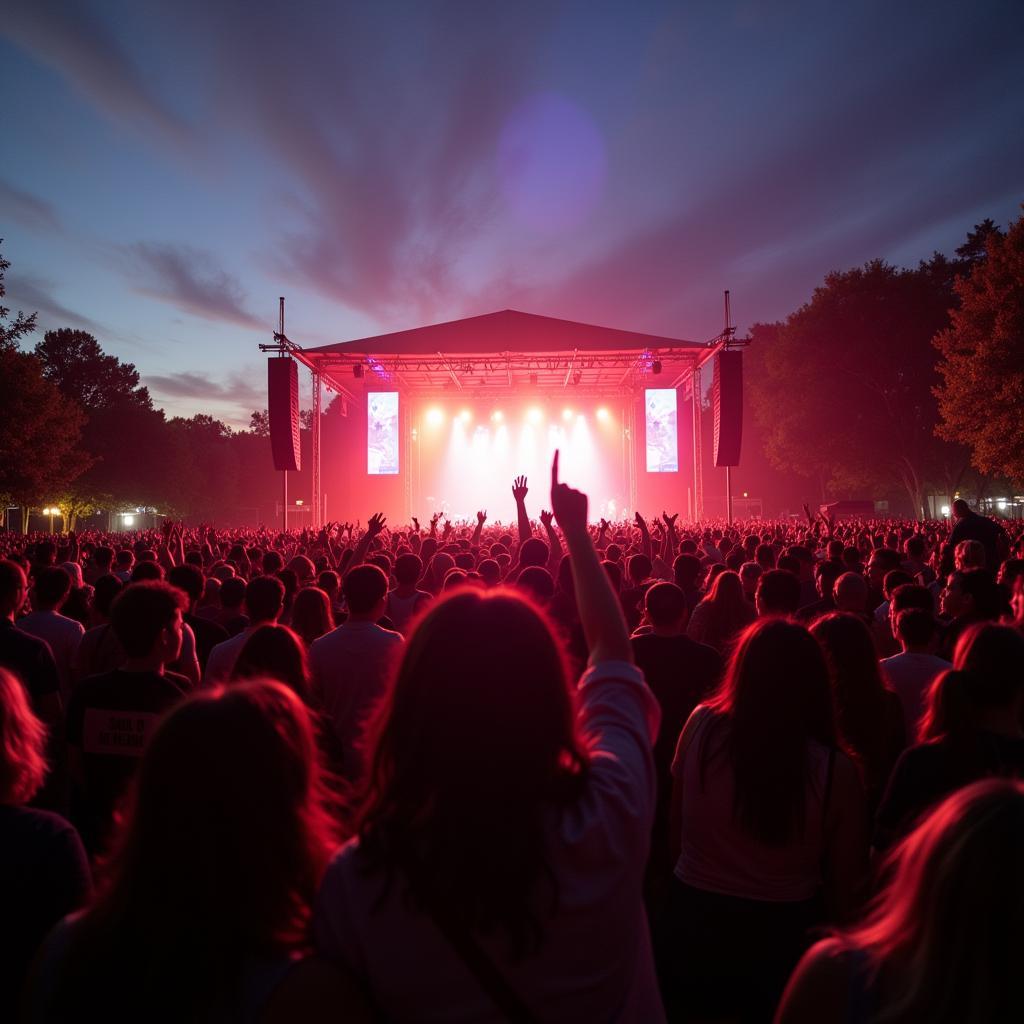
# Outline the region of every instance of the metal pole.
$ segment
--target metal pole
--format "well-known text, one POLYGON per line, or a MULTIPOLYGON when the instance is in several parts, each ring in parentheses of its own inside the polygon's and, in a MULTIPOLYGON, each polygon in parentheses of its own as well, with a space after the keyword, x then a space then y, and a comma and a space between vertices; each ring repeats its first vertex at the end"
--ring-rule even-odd
POLYGON ((321 494, 321 405, 322 401, 321 378, 319 373, 314 372, 312 376, 313 388, 312 455, 312 501, 314 521, 312 525, 314 529, 319 529, 323 524, 321 494))
POLYGON ((695 367, 691 375, 693 438, 694 484, 694 519, 698 521, 704 517, 704 502, 702 472, 702 447, 701 372, 699 367, 695 367))
MULTIPOLYGON (((285 469, 282 473, 282 530, 286 532, 288 525, 287 502, 287 495, 288 491, 287 482, 287 472, 285 469)), ((284 315, 285 299, 283 296, 279 298, 279 333, 282 338, 284 337, 284 315)))
POLYGON ((730 526, 733 522, 733 502, 731 486, 731 467, 726 465, 726 487, 727 509, 727 521, 730 526))

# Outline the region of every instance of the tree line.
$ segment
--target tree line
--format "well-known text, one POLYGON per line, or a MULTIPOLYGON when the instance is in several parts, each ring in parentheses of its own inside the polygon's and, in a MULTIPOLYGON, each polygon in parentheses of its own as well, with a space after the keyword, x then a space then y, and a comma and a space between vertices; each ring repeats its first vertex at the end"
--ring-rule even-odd
MULTIPOLYGON (((807 479, 821 498, 902 496, 904 511, 923 516, 926 494, 977 493, 991 487, 1024 487, 1024 216, 1003 231, 989 219, 976 226, 952 259, 938 252, 915 268, 897 268, 877 259, 857 268, 829 273, 807 303, 781 322, 754 324, 745 377, 757 428, 747 435, 774 470, 807 479)), ((153 507, 178 518, 225 521, 267 506, 279 485, 270 463, 267 412, 253 411, 249 430, 235 431, 210 415, 168 418, 155 405, 135 366, 106 353, 92 334, 71 328, 52 329, 28 352, 21 344, 35 332, 37 316, 5 308, 3 276, 10 262, 0 259, 0 502, 27 510, 58 503, 68 526, 95 512, 153 507)), ((304 413, 303 428, 310 430, 310 413, 304 413)))

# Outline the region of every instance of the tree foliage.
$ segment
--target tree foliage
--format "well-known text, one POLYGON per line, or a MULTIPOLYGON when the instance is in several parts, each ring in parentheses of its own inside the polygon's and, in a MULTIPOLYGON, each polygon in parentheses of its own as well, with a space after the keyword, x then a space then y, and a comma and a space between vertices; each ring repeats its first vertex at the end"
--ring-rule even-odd
POLYGON ((88 332, 66 328, 46 332, 44 339, 35 346, 35 354, 42 364, 45 377, 58 386, 63 394, 77 402, 87 414, 103 409, 131 404, 146 408, 153 408, 148 389, 140 387, 140 375, 133 364, 121 362, 116 356, 105 354, 96 338, 88 332))
POLYGON ((1011 224, 1005 235, 991 230, 986 237, 986 259, 976 262, 970 274, 957 281, 956 289, 960 306, 952 312, 950 325, 936 336, 934 344, 941 356, 938 366, 941 381, 935 389, 941 417, 938 435, 968 445, 974 465, 984 473, 1004 475, 1019 483, 1024 483, 1024 216, 1011 224))
MULTIPOLYGON (((0 351, 13 351, 17 350, 20 339, 35 331, 36 322, 36 313, 27 315, 20 311, 14 319, 10 319, 11 310, 1 303, 6 294, 4 282, 4 277, 11 263, 0 254, 0 351)), ((4 241, 0 237, 0 245, 4 241)))
POLYGON ((962 455, 934 437, 937 409, 931 389, 936 381, 931 337, 947 323, 947 310, 951 303, 951 263, 938 255, 915 270, 898 269, 876 260, 854 270, 830 273, 809 302, 781 323, 755 327, 752 372, 748 376, 755 414, 770 461, 776 468, 817 479, 824 495, 881 497, 902 490, 915 514, 920 515, 928 482, 949 478, 962 455))

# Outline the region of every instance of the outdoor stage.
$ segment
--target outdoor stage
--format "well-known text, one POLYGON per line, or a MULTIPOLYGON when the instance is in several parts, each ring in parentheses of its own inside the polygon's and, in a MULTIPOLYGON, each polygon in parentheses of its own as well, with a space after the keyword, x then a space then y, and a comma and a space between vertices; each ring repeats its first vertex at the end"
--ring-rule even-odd
POLYGON ((701 394, 701 370, 728 343, 729 333, 709 342, 689 342, 507 310, 486 315, 310 349, 293 344, 281 329, 264 349, 295 360, 311 372, 313 389, 312 443, 302 475, 309 471, 310 515, 290 525, 318 525, 325 520, 363 520, 374 510, 404 522, 412 514, 425 523, 435 511, 470 520, 483 508, 491 520, 513 520, 512 478, 525 474, 529 479, 528 509, 534 518, 548 503, 548 476, 552 451, 560 448, 563 478, 589 494, 591 519, 631 516, 636 509, 675 510, 690 520, 703 516, 701 420, 692 397, 701 394), (345 416, 321 416, 324 388, 342 397, 332 407, 345 416))

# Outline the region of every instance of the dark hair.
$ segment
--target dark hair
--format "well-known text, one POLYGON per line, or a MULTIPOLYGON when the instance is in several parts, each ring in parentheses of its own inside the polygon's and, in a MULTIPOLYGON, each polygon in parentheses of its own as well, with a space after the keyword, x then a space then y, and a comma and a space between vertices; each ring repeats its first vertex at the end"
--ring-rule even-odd
POLYGON ((601 562, 602 567, 606 573, 612 584, 613 588, 617 594, 621 591, 622 581, 622 573, 621 568, 617 562, 606 559, 601 562))
POLYGON ((94 609, 104 616, 109 617, 113 601, 125 586, 117 576, 108 573, 98 578, 94 584, 93 605, 94 609))
POLYGON ((186 609, 186 597, 180 590, 160 581, 146 581, 127 585, 114 600, 111 607, 111 626, 125 653, 130 657, 145 657, 151 653, 162 631, 174 622, 176 613, 186 609))
POLYGON ((403 874, 415 905, 471 928, 502 928, 520 953, 541 940, 540 917, 551 909, 537 901, 543 881, 555 882, 546 869, 544 823, 551 805, 568 803, 579 797, 588 762, 576 728, 574 695, 570 687, 564 653, 546 616, 530 600, 511 590, 460 589, 436 601, 420 619, 407 645, 395 678, 367 728, 367 770, 356 812, 362 851, 373 868, 403 874))
POLYGON ((869 793, 884 784, 884 776, 892 766, 888 762, 886 728, 886 688, 882 678, 872 637, 865 623, 858 616, 835 611, 820 618, 811 627, 811 632, 822 648, 829 671, 839 734, 846 749, 861 766, 869 793))
POLYGON ((896 634, 909 645, 919 647, 927 645, 935 636, 938 630, 938 625, 933 612, 919 608, 909 607, 897 613, 895 621, 896 634))
POLYGON ((1004 707, 1019 693, 1024 685, 1024 637, 1013 627, 981 622, 969 628, 959 638, 954 655, 954 667, 969 674, 971 678, 970 695, 972 704, 978 707, 1004 707))
POLYGON ((423 574, 423 563, 420 557, 413 553, 407 553, 399 556, 396 560, 394 570, 395 580, 401 585, 415 585, 423 574))
POLYGON ((291 627, 307 647, 320 637, 334 629, 334 622, 329 595, 318 587, 307 587, 299 591, 294 600, 291 616, 291 627))
POLYGON ((8 559, 0 561, 0 598, 11 598, 20 590, 26 589, 27 583, 23 568, 17 562, 8 559))
POLYGON ((257 576, 246 585, 245 604, 252 625, 275 620, 282 611, 285 595, 285 586, 276 576, 257 576))
POLYGON ((895 850, 886 864, 886 884, 875 899, 864 921, 839 938, 842 945, 859 949, 867 978, 886 977, 884 1001, 876 999, 873 1019, 892 1021, 1008 1021, 1021 1018, 1019 967, 1024 951, 1024 789, 1019 781, 988 780, 965 787, 943 801, 895 850))
POLYGON ((220 592, 221 607, 226 608, 239 608, 245 600, 247 589, 247 583, 239 577, 233 577, 222 582, 220 592))
POLYGON ((52 565, 37 572, 34 582, 34 590, 40 602, 47 606, 56 606, 65 599, 71 590, 72 582, 69 573, 61 567, 52 565))
POLYGON ((689 554, 678 554, 673 562, 673 571, 675 584, 682 589, 688 586, 695 586, 702 569, 700 561, 696 556, 689 554))
POLYGON ((285 685, 295 692, 306 704, 310 701, 310 675, 303 644, 299 636, 286 626, 266 624, 254 630, 248 637, 237 658, 232 675, 234 680, 270 679, 285 685))
MULTIPOLYGON (((726 753, 733 769, 735 794, 733 814, 744 830, 767 845, 780 846, 802 831, 806 818, 806 788, 809 740, 835 748, 836 738, 827 667, 819 645, 803 626, 776 617, 753 622, 740 636, 727 667, 721 688, 710 704, 721 725, 728 724, 724 745, 716 745, 726 753)), ((701 772, 708 770, 717 746, 709 739, 701 747, 701 772)))
POLYGON ((550 553, 547 543, 537 537, 530 537, 523 543, 519 553, 519 564, 523 567, 533 565, 546 566, 550 553))
POLYGON ((528 566, 521 571, 516 582, 518 587, 532 595, 540 604, 546 604, 554 595, 554 582, 548 570, 541 566, 528 566))
POLYGON ((158 1006, 161 1019, 194 1019, 242 982, 245 963, 254 957, 278 957, 309 943, 310 906, 337 839, 321 777, 312 723, 301 701, 286 686, 263 680, 205 691, 186 700, 163 719, 143 755, 126 822, 118 837, 109 878, 93 906, 70 929, 71 950, 56 999, 62 1010, 82 1014, 81 993, 105 993, 109 981, 133 1005, 158 1006))
POLYGON ((678 624, 687 608, 686 597, 682 590, 673 583, 661 582, 653 585, 646 591, 644 605, 647 617, 653 626, 660 628, 668 628, 678 624))
POLYGON ((630 556, 627 562, 627 576, 633 582, 638 583, 648 578, 651 574, 653 568, 651 560, 646 554, 641 553, 630 556))
POLYGON ((762 574, 758 581, 756 596, 759 608, 769 614, 793 615, 797 610, 800 602, 801 584, 794 574, 784 569, 770 569, 762 574))
POLYGON ((913 583, 904 583, 893 590, 890 599, 892 609, 896 612, 912 609, 922 610, 934 614, 935 607, 933 594, 929 588, 913 583))
POLYGON ((134 583, 139 582, 147 582, 162 581, 164 577, 164 570, 158 563, 149 561, 137 561, 133 568, 130 577, 130 582, 134 583))
POLYGON ((975 568, 950 574, 957 578, 964 595, 973 598, 974 616, 983 619, 998 620, 1004 609, 1005 597, 987 569, 975 568))
POLYGON ((360 615, 370 613, 377 604, 386 597, 389 582, 383 571, 375 565, 365 564, 357 566, 348 572, 343 582, 343 594, 350 613, 360 615))
POLYGON ((776 565, 777 569, 788 572, 797 577, 800 571, 800 561, 795 557, 787 553, 779 556, 776 565))
POLYGON ((167 582, 183 591, 189 598, 192 603, 199 601, 203 594, 205 583, 205 578, 201 569, 193 565, 187 564, 172 566, 167 575, 167 582))

